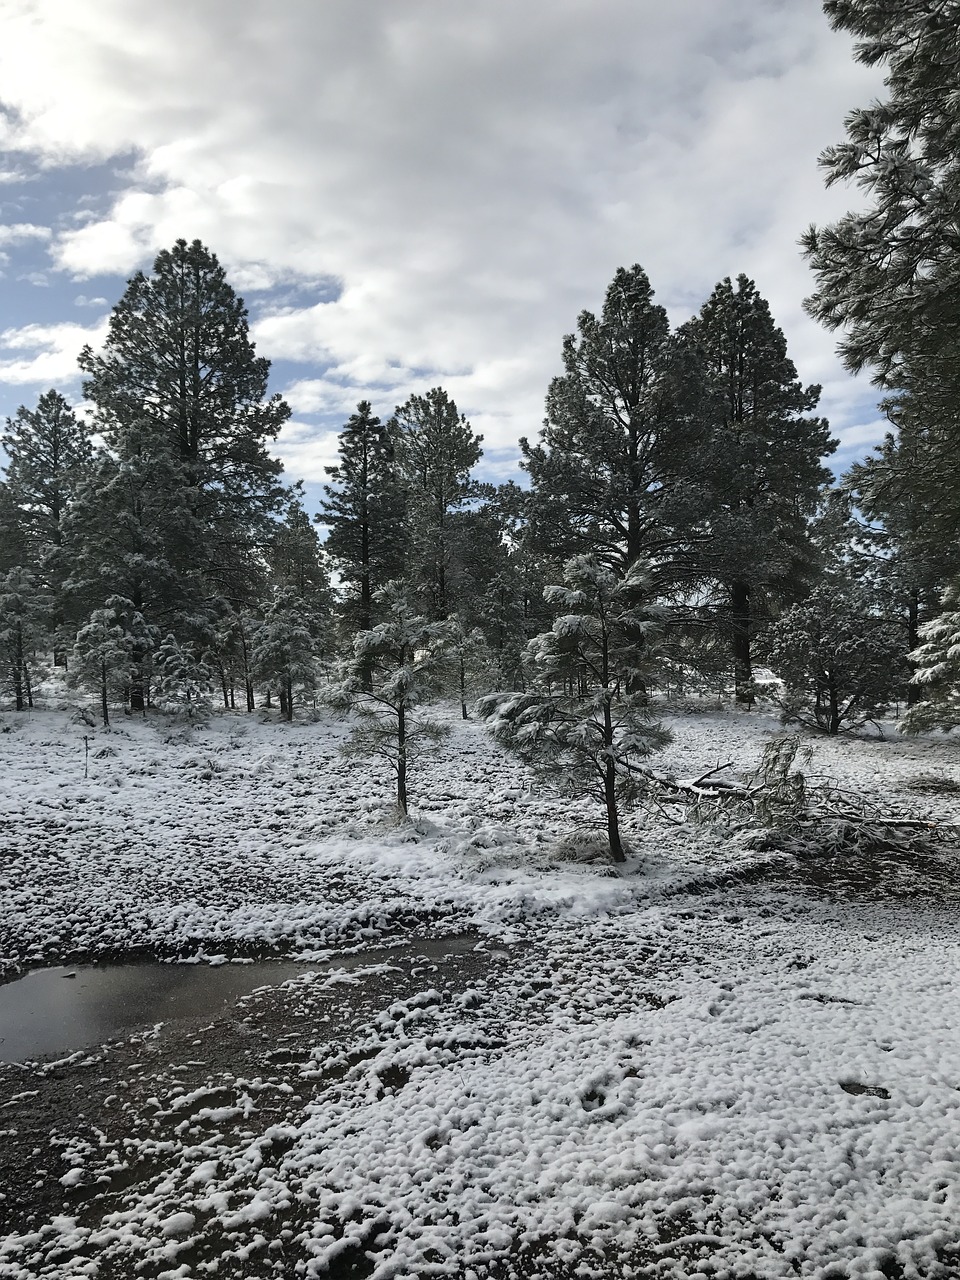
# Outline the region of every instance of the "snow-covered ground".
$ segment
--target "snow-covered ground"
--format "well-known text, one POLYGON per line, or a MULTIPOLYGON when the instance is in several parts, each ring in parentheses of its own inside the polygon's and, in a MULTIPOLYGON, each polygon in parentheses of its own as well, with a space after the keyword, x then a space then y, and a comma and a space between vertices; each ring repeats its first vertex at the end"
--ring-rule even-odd
MULTIPOLYGON (((0 1277, 269 1275, 478 1276, 948 1277, 960 1275, 960 972, 957 859, 947 845, 926 864, 801 868, 785 855, 761 855, 723 831, 642 814, 626 830, 637 852, 621 873, 577 859, 599 824, 593 807, 554 797, 493 745, 478 724, 455 722, 441 759, 419 763, 411 780, 412 826, 393 823, 387 778, 336 753, 342 727, 332 721, 290 726, 228 716, 194 732, 128 719, 107 734, 51 711, 4 717, 0 739, 0 966, 9 975, 26 965, 138 952, 183 959, 282 952, 316 958, 367 943, 476 931, 481 963, 467 986, 427 977, 365 1021, 347 1043, 316 1037, 279 1087, 268 1055, 227 1100, 159 1078, 151 1111, 121 1137, 60 1141, 64 1210, 0 1238, 0 1277), (69 1199, 149 1154, 156 1174, 127 1188, 100 1217, 69 1199), (277 1086, 299 1100, 279 1111, 268 1100, 277 1086)), ((960 751, 951 739, 814 741, 816 770, 886 806, 960 819, 960 751)), ((677 776, 698 776, 717 762, 752 769, 774 720, 709 711, 674 715, 675 741, 655 764, 677 776)), ((327 972, 288 984, 283 1007, 308 1017, 333 979, 327 972)), ((0 1077, 0 1087, 29 1088, 27 1075, 0 1077)))

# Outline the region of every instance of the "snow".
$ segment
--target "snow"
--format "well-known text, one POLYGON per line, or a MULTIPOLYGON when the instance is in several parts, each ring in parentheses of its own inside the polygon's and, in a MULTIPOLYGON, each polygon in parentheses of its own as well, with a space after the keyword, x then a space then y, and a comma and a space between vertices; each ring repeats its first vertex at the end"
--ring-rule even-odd
MULTIPOLYGON (((230 1089, 158 1090, 154 1121, 167 1129, 131 1134, 112 1159, 151 1158, 163 1172, 102 1220, 60 1215, 0 1239, 0 1276, 18 1280, 86 1274, 75 1258, 103 1258, 118 1272, 193 1277, 187 1251, 205 1241, 248 1273, 322 1275, 357 1258, 372 1277, 508 1274, 521 1257, 528 1276, 547 1275, 950 1277, 960 1274, 960 1071, 957 862, 948 845, 924 868, 880 860, 868 885, 838 873, 819 890, 796 860, 754 853, 728 831, 646 815, 625 824, 635 855, 621 872, 582 860, 600 826, 594 807, 557 798, 501 753, 478 725, 453 719, 442 759, 419 762, 411 778, 412 825, 393 825, 388 777, 336 753, 345 731, 337 722, 287 725, 226 716, 188 735, 130 719, 109 734, 71 723, 65 712, 6 718, 0 744, 3 771, 0 960, 9 975, 30 964, 148 951, 172 961, 279 951, 313 957, 402 937, 476 931, 481 958, 502 947, 510 959, 462 989, 429 975, 345 1043, 318 1042, 292 1077, 302 1100, 277 1122, 269 1061, 230 1089), (85 779, 83 736, 94 738, 85 779)), ((960 758, 952 738, 812 740, 815 770, 883 805, 960 819, 960 758)), ((675 740, 655 766, 691 778, 731 760, 735 777, 755 766, 773 719, 701 710, 671 717, 675 740)), ((74 1142, 60 1183, 79 1192, 109 1168, 111 1147, 74 1142)), ((358 972, 309 975, 285 985, 285 998, 306 1008, 320 986, 338 984, 348 999, 358 972)))

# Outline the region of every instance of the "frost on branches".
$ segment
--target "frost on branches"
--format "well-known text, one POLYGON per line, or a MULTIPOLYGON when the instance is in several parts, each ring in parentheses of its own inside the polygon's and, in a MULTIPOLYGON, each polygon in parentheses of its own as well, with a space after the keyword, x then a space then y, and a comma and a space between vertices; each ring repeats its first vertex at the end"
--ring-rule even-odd
POLYGON ((870 592, 847 580, 821 583, 801 604, 793 605, 773 627, 769 636, 769 660, 787 687, 783 719, 808 724, 834 736, 844 727, 854 727, 883 714, 903 683, 905 655, 905 629, 877 612, 870 592))
POLYGON ((573 557, 564 567, 565 584, 546 587, 543 597, 562 611, 548 631, 531 639, 526 649, 531 684, 526 692, 492 694, 479 700, 478 712, 488 720, 496 739, 517 753, 540 776, 574 794, 590 793, 603 804, 611 856, 616 863, 626 861, 619 825, 622 808, 637 799, 645 776, 641 761, 669 741, 668 731, 650 719, 645 686, 656 623, 646 602, 648 569, 638 561, 622 578, 603 566, 595 555, 573 557))
POLYGON ((944 593, 941 613, 919 628, 923 643, 909 655, 916 668, 911 682, 920 689, 922 700, 908 710, 903 723, 906 732, 920 732, 936 728, 948 730, 960 725, 960 581, 954 581, 944 593))
POLYGON ((409 601, 407 584, 400 580, 392 580, 373 596, 387 620, 354 636, 353 654, 340 664, 336 679, 326 691, 325 702, 343 714, 353 713, 357 720, 343 751, 349 755, 379 758, 387 762, 396 779, 396 804, 402 818, 408 814, 408 772, 417 755, 447 736, 449 728, 419 714, 422 703, 441 690, 451 629, 447 621, 433 622, 415 613, 409 601))

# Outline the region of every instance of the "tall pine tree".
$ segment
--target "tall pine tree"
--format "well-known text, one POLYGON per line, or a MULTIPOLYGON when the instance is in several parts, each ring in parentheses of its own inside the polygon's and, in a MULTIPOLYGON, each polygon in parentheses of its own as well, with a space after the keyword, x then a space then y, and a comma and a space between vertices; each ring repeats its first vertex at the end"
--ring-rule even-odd
POLYGON ((529 539, 534 549, 551 554, 557 563, 574 554, 599 554, 607 564, 623 571, 641 557, 649 562, 657 590, 664 590, 688 573, 691 562, 690 533, 697 501, 683 471, 683 459, 696 445, 703 426, 697 372, 684 346, 672 339, 665 309, 654 303, 650 281, 640 265, 619 269, 607 290, 600 318, 585 310, 578 319, 578 332, 563 338, 563 374, 553 380, 546 399, 547 415, 538 444, 520 441, 532 488, 529 539))
POLYGON ((438 386, 423 396, 415 395, 397 409, 391 425, 395 436, 399 473, 405 497, 404 541, 407 560, 406 581, 417 584, 423 609, 432 619, 443 619, 453 612, 464 595, 463 576, 470 552, 465 514, 488 491, 471 477, 471 471, 481 457, 481 439, 445 391, 438 386))
POLYGON ((13 418, 9 418, 0 442, 7 454, 7 495, 17 515, 16 561, 30 570, 48 594, 51 608, 49 628, 58 659, 72 641, 75 619, 71 617, 63 587, 74 565, 74 556, 65 536, 65 523, 70 504, 92 464, 93 452, 89 428, 60 393, 52 389, 40 396, 34 411, 20 405, 13 418))
POLYGON ((762 598, 773 594, 788 599, 808 552, 808 521, 815 511, 820 489, 831 478, 821 459, 836 448, 824 419, 811 416, 819 401, 820 387, 802 385, 787 354, 786 341, 753 282, 741 274, 734 285, 729 278, 722 280, 684 331, 698 352, 711 397, 712 431, 693 459, 702 504, 704 538, 701 553, 704 577, 719 582, 724 590, 738 701, 750 699, 752 641, 764 607, 762 598))
POLYGON ((402 532, 404 504, 397 470, 393 436, 387 424, 374 415, 369 401, 361 401, 339 434, 339 462, 326 470, 332 482, 325 487, 325 495, 317 520, 329 530, 324 546, 344 584, 340 610, 348 638, 373 626, 381 614, 375 602, 377 590, 403 573, 403 551, 402 532))
POLYGON ((135 274, 112 314, 103 351, 83 350, 79 366, 89 376, 83 391, 94 404, 95 424, 113 453, 122 460, 130 453, 129 433, 136 435, 135 451, 142 455, 144 434, 151 437, 150 446, 180 468, 179 487, 192 512, 196 537, 188 551, 188 568, 201 571, 208 594, 218 594, 236 608, 250 597, 259 550, 270 535, 270 517, 282 503, 281 465, 266 448, 290 413, 283 399, 267 392, 269 361, 255 354, 244 304, 232 289, 216 256, 200 243, 181 240, 155 258, 152 275, 135 274))

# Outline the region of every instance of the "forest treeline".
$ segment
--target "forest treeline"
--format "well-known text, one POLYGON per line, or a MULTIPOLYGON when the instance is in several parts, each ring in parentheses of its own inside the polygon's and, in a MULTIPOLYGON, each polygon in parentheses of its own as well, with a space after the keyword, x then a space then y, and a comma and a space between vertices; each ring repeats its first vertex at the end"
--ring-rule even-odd
POLYGON ((807 304, 813 316, 844 333, 840 351, 850 368, 872 370, 891 429, 882 446, 836 481, 825 463, 837 445, 817 409, 820 387, 803 385, 766 301, 746 276, 721 281, 693 317, 673 330, 641 266, 618 269, 597 313, 584 311, 563 341, 540 432, 521 440, 521 475, 497 487, 476 479, 483 441, 441 386, 380 413, 365 399, 343 425, 320 510, 309 512, 269 449, 291 410, 267 389, 269 364, 254 351, 245 308, 210 249, 181 240, 132 278, 112 313, 102 351, 83 350, 85 416, 53 389, 8 420, 2 441, 8 460, 0 492, 0 682, 12 706, 27 708, 47 663, 98 700, 105 721, 112 707, 197 710, 217 700, 228 709, 276 705, 287 718, 323 684, 330 699, 374 714, 382 690, 403 704, 403 679, 457 692, 465 711, 478 695, 514 744, 560 722, 557 695, 590 707, 601 730, 593 772, 603 781, 615 734, 611 708, 622 695, 639 714, 652 688, 730 690, 740 704, 753 701, 757 663, 776 671, 785 713, 835 733, 903 701, 912 727, 956 724, 960 612, 957 325, 958 83, 953 44, 960 4, 921 0, 896 5, 837 0, 824 5, 834 26, 854 33, 860 60, 888 66, 888 98, 848 117, 846 141, 823 156, 828 181, 855 177, 870 206, 803 238, 818 288, 807 304))
POLYGON ((494 486, 475 479, 483 442, 443 388, 428 389, 381 417, 364 400, 344 424, 320 511, 309 513, 269 450, 290 409, 267 391, 268 362, 256 356, 244 310, 215 255, 198 242, 180 242, 132 279, 112 314, 104 350, 80 355, 90 413, 81 417, 55 389, 9 420, 2 440, 9 459, 2 494, 4 577, 0 604, 6 691, 18 707, 28 704, 44 660, 58 661, 76 683, 135 710, 184 703, 212 685, 226 708, 274 698, 287 716, 299 698, 311 698, 325 666, 390 616, 392 583, 416 615, 454 625, 465 687, 523 690, 529 640, 550 627, 555 613, 543 595, 572 557, 591 556, 618 578, 639 562, 648 570, 647 596, 663 622, 654 682, 734 684, 739 698, 750 699, 753 659, 775 620, 812 593, 832 554, 817 513, 830 475, 822 460, 834 446, 825 421, 814 415, 820 388, 802 386, 766 302, 747 278, 721 281, 696 317, 673 332, 642 267, 618 270, 598 316, 584 311, 562 346, 562 370, 547 390, 547 416, 537 439, 520 441, 525 480, 494 486))

